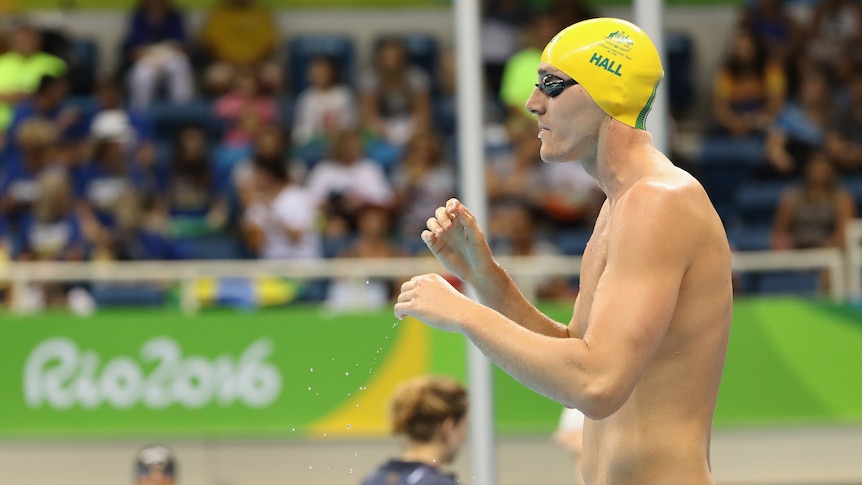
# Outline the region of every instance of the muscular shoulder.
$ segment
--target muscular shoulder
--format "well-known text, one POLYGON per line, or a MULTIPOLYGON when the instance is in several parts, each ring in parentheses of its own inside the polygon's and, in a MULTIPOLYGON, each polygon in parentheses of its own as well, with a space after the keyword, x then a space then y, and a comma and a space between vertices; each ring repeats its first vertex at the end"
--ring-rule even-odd
POLYGON ((678 224, 687 222, 699 212, 708 210, 711 206, 703 188, 695 179, 688 174, 677 169, 663 173, 645 177, 635 183, 620 199, 618 203, 617 212, 624 218, 650 218, 658 222, 672 222, 678 224))
POLYGON ((715 215, 712 206, 701 185, 691 176, 679 169, 661 174, 644 178, 635 183, 620 199, 612 210, 611 231, 626 242, 637 241, 643 245, 657 244, 672 251, 679 251, 680 255, 698 244, 703 236, 714 222, 715 215))

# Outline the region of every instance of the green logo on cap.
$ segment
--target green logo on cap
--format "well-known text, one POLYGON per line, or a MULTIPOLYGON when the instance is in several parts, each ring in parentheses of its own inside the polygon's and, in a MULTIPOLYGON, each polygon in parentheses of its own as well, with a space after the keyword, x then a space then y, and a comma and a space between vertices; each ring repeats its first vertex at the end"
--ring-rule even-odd
POLYGON ((606 36, 606 39, 630 46, 635 42, 623 31, 615 31, 606 36))

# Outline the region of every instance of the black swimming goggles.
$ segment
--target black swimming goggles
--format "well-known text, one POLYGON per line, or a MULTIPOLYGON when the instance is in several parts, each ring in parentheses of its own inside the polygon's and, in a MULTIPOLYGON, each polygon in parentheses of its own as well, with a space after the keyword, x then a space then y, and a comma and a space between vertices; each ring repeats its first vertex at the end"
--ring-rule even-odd
POLYGON ((541 78, 540 82, 534 85, 544 92, 548 96, 552 98, 557 96, 563 92, 568 87, 578 84, 578 83, 575 79, 564 80, 552 74, 544 74, 541 78))

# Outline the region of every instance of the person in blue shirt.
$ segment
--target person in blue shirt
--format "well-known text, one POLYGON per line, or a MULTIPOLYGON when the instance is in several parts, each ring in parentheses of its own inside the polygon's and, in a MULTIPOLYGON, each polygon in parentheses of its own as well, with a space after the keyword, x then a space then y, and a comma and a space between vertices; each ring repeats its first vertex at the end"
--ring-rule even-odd
POLYGON ((51 164, 51 152, 58 140, 58 129, 55 123, 42 119, 31 119, 21 125, 20 129, 16 131, 16 144, 18 148, 15 158, 7 159, 0 178, 0 212, 6 218, 13 233, 18 231, 24 218, 41 196, 41 190, 37 180, 40 173, 51 164))
POLYGON ((443 473, 440 468, 452 462, 464 444, 467 430, 467 417, 468 400, 466 390, 462 385, 448 378, 433 376, 423 376, 407 382, 395 391, 392 402, 392 420, 393 434, 405 436, 405 447, 400 456, 387 462, 362 481, 362 485, 454 485, 458 483, 454 475, 443 473))
POLYGON ((173 6, 171 0, 140 0, 137 7, 130 16, 127 34, 122 46, 121 57, 122 76, 128 73, 132 103, 137 108, 146 108, 151 104, 161 83, 166 80, 169 97, 173 103, 186 103, 194 97, 193 74, 187 51, 187 34, 182 13, 173 6))

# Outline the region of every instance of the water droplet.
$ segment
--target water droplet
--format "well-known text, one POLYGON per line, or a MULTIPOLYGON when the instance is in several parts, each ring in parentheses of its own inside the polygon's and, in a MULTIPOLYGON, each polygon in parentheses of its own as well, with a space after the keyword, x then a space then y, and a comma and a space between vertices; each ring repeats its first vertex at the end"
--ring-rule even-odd
POLYGON ((313 468, 310 464, 308 468, 309 470, 313 469, 313 468))
POLYGON ((345 376, 349 376, 349 372, 345 372, 345 376))
POLYGON ((385 336, 385 338, 387 341, 389 337, 387 336, 385 336))
POLYGON ((349 424, 347 424, 346 427, 347 429, 351 429, 351 425, 349 424))
POLYGON ((353 474, 354 472, 355 471, 351 468, 349 468, 348 472, 349 474, 353 474))
POLYGON ((356 404, 356 407, 359 408, 360 406, 360 404, 356 404))
POLYGON ((323 435, 323 437, 327 437, 327 433, 324 432, 323 435))
POLYGON ((347 393, 347 396, 350 397, 351 395, 351 393, 347 393))
POLYGON ((312 388, 310 385, 308 388, 308 391, 311 391, 312 389, 312 388))
POLYGON ((310 368, 310 372, 314 372, 314 369, 312 368, 310 368))
POLYGON ((366 280, 365 284, 368 285, 370 284, 369 280, 366 280))
POLYGON ((293 432, 297 431, 296 430, 296 428, 294 427, 290 430, 293 432))
POLYGON ((396 328, 398 326, 398 322, 394 322, 396 323, 393 323, 392 328, 396 328))

